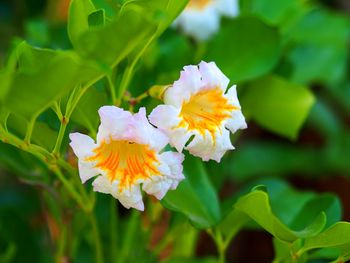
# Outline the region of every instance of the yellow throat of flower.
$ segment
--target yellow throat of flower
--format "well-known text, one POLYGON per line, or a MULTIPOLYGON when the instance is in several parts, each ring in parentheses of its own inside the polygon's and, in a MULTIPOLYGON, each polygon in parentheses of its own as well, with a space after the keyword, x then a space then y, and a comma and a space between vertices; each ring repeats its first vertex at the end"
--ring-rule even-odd
POLYGON ((111 182, 115 180, 119 180, 119 187, 120 191, 135 184, 139 180, 150 178, 151 176, 160 174, 157 168, 158 162, 156 153, 147 146, 126 141, 115 141, 111 139, 109 143, 103 142, 94 151, 95 155, 86 159, 87 161, 96 162, 95 168, 96 167, 106 172, 107 176, 111 182))
POLYGON ((215 0, 190 0, 186 8, 193 9, 199 9, 199 10, 203 9, 208 6, 208 5, 214 1, 215 0))
POLYGON ((226 119, 231 117, 232 110, 236 110, 237 108, 229 104, 228 99, 224 97, 223 92, 220 88, 216 88, 212 89, 203 90, 193 95, 188 102, 186 102, 182 105, 182 109, 180 115, 181 121, 179 125, 181 127, 187 127, 188 130, 196 130, 203 134, 208 131, 214 139, 216 133, 220 128, 222 122, 226 119))

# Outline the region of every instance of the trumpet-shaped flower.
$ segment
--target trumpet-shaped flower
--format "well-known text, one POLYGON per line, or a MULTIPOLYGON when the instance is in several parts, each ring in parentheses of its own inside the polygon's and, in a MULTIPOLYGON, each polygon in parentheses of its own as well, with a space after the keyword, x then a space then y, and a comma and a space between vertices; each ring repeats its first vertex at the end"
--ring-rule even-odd
POLYGON ((238 15, 238 0, 190 0, 188 4, 184 10, 176 20, 173 24, 183 30, 185 34, 192 36, 196 39, 200 41, 206 40, 210 38, 214 33, 218 31, 220 24, 220 20, 221 16, 234 17, 238 15))
POLYGON ((96 144, 89 136, 78 133, 74 133, 70 134, 71 146, 78 159, 79 173, 83 183, 91 178, 96 177, 93 182, 94 191, 110 194, 121 202, 121 204, 127 208, 132 207, 142 211, 144 210, 144 206, 141 193, 141 184, 143 190, 149 194, 154 196, 158 199, 162 199, 169 189, 175 189, 179 183, 184 177, 182 173, 182 167, 183 155, 176 152, 160 152, 168 143, 168 138, 160 131, 152 126, 148 121, 146 117, 145 109, 141 108, 139 112, 133 115, 129 112, 113 106, 105 106, 99 109, 99 113, 101 120, 101 124, 98 131, 96 144))
POLYGON ((226 151, 234 149, 231 143, 229 130, 233 133, 239 129, 243 129, 247 127, 237 96, 235 85, 226 92, 230 80, 221 72, 214 62, 209 63, 201 62, 198 66, 185 66, 179 79, 164 92, 164 101, 165 105, 160 105, 155 108, 149 116, 150 122, 166 133, 170 139, 170 144, 180 152, 185 148, 192 154, 201 158, 205 161, 212 159, 219 162, 226 151))

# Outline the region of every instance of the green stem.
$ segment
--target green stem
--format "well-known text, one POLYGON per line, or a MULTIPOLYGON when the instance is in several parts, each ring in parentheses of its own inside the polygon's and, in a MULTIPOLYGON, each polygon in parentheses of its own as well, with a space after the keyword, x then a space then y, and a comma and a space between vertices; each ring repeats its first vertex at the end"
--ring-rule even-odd
POLYGON ((89 197, 84 186, 80 180, 79 177, 79 175, 76 169, 75 169, 67 162, 64 159, 60 158, 56 160, 58 166, 59 166, 63 169, 68 172, 75 182, 78 188, 80 193, 85 201, 85 206, 88 211, 92 211, 96 201, 89 197))
POLYGON ((96 220, 96 218, 93 212, 90 212, 89 214, 89 218, 92 226, 93 240, 94 238, 95 248, 95 262, 98 263, 102 263, 104 262, 102 246, 101 242, 99 229, 98 224, 96 220))
POLYGON ((226 263, 226 259, 225 257, 227 246, 221 233, 218 230, 215 234, 214 231, 212 229, 208 229, 207 231, 208 233, 213 239, 216 245, 218 253, 218 262, 221 263, 226 263))
POLYGON ((61 124, 54 149, 53 149, 52 153, 56 158, 60 156, 60 151, 63 139, 65 135, 66 129, 69 122, 71 116, 74 110, 79 102, 81 98, 85 93, 88 88, 87 86, 83 88, 81 88, 75 89, 72 93, 68 101, 65 115, 63 117, 60 110, 57 110, 57 116, 60 117, 61 124))
POLYGON ((61 171, 58 167, 53 167, 52 170, 60 181, 61 181, 63 185, 68 192, 71 196, 78 204, 84 211, 90 211, 90 207, 88 203, 84 202, 81 195, 76 191, 71 183, 66 179, 61 171))
POLYGON ((62 262, 65 255, 66 246, 67 234, 67 226, 65 225, 63 225, 61 229, 60 237, 59 237, 57 250, 56 254, 56 258, 57 262, 62 262))
POLYGON ((80 100, 85 93, 91 85, 87 85, 83 87, 81 87, 79 88, 77 92, 78 92, 77 95, 73 94, 75 95, 73 100, 69 107, 67 105, 66 113, 65 115, 68 120, 75 109, 80 100))
POLYGON ((128 67, 127 68, 124 73, 122 79, 119 90, 118 95, 117 101, 121 101, 122 98, 129 85, 134 69, 134 68, 136 64, 136 59, 135 59, 132 64, 128 67))
POLYGON ((69 120, 64 117, 62 117, 61 122, 61 124, 58 135, 57 137, 55 146, 52 152, 52 154, 56 157, 58 157, 60 155, 60 151, 62 143, 69 120))
POLYGON ((53 111, 55 112, 59 119, 62 119, 63 117, 62 112, 60 107, 60 103, 56 101, 55 101, 53 105, 52 106, 53 111))
POLYGON ((137 232, 139 213, 135 210, 134 209, 131 213, 125 234, 123 239, 123 243, 120 251, 119 258, 119 263, 121 263, 128 262, 128 255, 130 255, 132 251, 133 247, 133 241, 137 232))
POLYGON ((108 84, 110 91, 112 99, 112 104, 115 105, 117 104, 117 99, 116 95, 114 82, 112 77, 111 75, 107 75, 108 84))
POLYGON ((8 132, 1 127, 0 128, 0 139, 5 143, 12 145, 17 148, 29 153, 30 153, 35 156, 42 161, 47 163, 49 161, 50 157, 50 153, 43 148, 37 145, 29 144, 25 143, 25 142, 14 135, 8 132))
POLYGON ((130 83, 134 70, 135 67, 137 63, 149 46, 153 41, 157 35, 158 31, 158 29, 157 29, 153 36, 152 36, 146 44, 136 56, 133 60, 130 66, 128 67, 127 68, 122 78, 118 95, 118 101, 121 101, 122 98, 130 83))
POLYGON ((35 114, 31 119, 28 124, 27 129, 27 130, 24 141, 26 142, 24 143, 30 144, 31 140, 31 138, 34 128, 36 121, 37 118, 39 114, 35 114))
POLYGON ((8 130, 7 127, 7 121, 10 115, 10 111, 6 110, 2 110, 1 114, 0 112, 3 127, 7 133, 8 130))
POLYGON ((118 222, 118 206, 116 201, 114 198, 110 198, 110 224, 111 242, 110 246, 111 254, 111 258, 114 263, 118 262, 118 232, 117 228, 118 222))

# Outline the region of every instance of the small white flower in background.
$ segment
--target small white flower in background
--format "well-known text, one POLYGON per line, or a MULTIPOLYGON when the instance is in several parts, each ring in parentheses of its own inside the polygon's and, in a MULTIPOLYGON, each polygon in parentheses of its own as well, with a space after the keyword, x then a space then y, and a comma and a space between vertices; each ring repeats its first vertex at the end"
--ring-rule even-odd
POLYGON ((149 116, 150 122, 163 131, 169 136, 171 145, 181 152, 184 147, 193 155, 200 157, 205 161, 212 159, 219 162, 226 151, 234 149, 231 143, 229 130, 233 133, 239 129, 243 129, 247 127, 237 96, 235 85, 226 92, 230 80, 221 72, 214 62, 208 63, 202 62, 197 66, 185 66, 179 79, 164 92, 164 101, 165 105, 160 105, 155 108, 149 116), (189 141, 189 145, 185 146, 189 141))
POLYGON ((238 15, 239 9, 238 4, 238 0, 190 0, 188 4, 184 10, 174 22, 174 26, 178 27, 184 31, 184 33, 193 37, 199 41, 203 41, 209 39, 213 34, 219 30, 221 16, 234 17, 238 15))
POLYGON ((103 106, 99 111, 101 122, 97 136, 97 143, 87 135, 76 133, 70 134, 71 143, 70 144, 74 152, 79 159, 78 163, 80 176, 83 183, 92 178, 99 175, 93 182, 94 191, 110 194, 121 202, 121 204, 127 208, 132 207, 142 211, 144 210, 144 206, 141 193, 141 184, 144 191, 158 199, 162 199, 169 189, 175 189, 180 181, 184 179, 182 163, 184 158, 181 153, 173 152, 160 152, 168 143, 168 139, 163 133, 152 126, 148 121, 146 117, 145 109, 141 108, 139 112, 133 115, 129 112, 113 106, 103 106))

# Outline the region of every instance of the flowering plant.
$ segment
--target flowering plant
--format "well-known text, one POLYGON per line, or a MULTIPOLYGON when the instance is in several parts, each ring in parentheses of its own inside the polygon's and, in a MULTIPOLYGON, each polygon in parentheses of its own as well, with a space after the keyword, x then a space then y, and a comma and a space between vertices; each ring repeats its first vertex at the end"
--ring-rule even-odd
MULTIPOLYGON (((261 258, 250 235, 248 243, 235 250, 236 244, 247 231, 261 230, 274 254, 266 257, 275 262, 312 262, 316 260, 334 260, 342 263, 350 258, 350 223, 342 221, 342 206, 338 195, 296 189, 282 176, 300 172, 306 176, 331 172, 349 174, 347 129, 329 108, 322 91, 317 97, 310 87, 319 82, 332 88, 347 82, 346 49, 350 35, 349 18, 329 12, 327 8, 297 0, 269 3, 259 0, 236 1, 232 0, 62 0, 50 1, 46 11, 50 21, 40 20, 29 21, 25 28, 24 40, 15 39, 0 70, 0 163, 5 175, 12 174, 26 185, 26 191, 17 191, 15 196, 23 198, 14 212, 6 210, 7 190, 12 185, 0 180, 0 262, 23 262, 29 258, 35 262, 208 262, 249 262, 249 255, 255 263, 261 258), (32 204, 39 217, 23 215, 32 204), (320 132, 322 141, 322 149, 314 148, 318 139, 313 130, 320 132), (202 243, 210 243, 214 252, 206 251, 202 243), (248 247, 252 250, 240 258, 238 254, 248 247), (328 35, 318 32, 321 26, 328 35), (301 139, 296 142, 301 131, 301 139)), ((333 88, 326 100, 337 98, 338 105, 348 111, 346 92, 333 88)))

